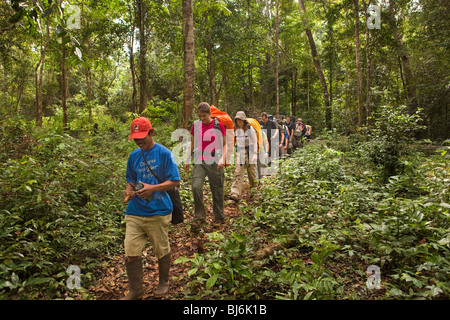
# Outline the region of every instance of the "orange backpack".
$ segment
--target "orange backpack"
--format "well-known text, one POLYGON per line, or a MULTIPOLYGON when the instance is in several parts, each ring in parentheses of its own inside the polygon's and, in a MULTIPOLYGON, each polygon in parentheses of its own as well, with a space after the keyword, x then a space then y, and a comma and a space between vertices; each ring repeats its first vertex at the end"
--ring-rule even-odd
POLYGON ((254 128, 257 134, 257 139, 258 149, 260 150, 264 150, 263 137, 262 131, 260 123, 256 119, 252 118, 247 118, 247 122, 254 128))
POLYGON ((226 160, 226 166, 229 166, 231 157, 233 153, 234 147, 234 126, 232 118, 226 113, 221 111, 213 105, 211 105, 210 108, 211 112, 211 116, 212 118, 216 118, 224 125, 226 132, 226 149, 227 153, 226 160))
POLYGON ((213 118, 217 118, 225 127, 225 129, 229 129, 234 130, 234 127, 232 118, 226 113, 221 111, 213 105, 210 106, 211 113, 211 117, 213 118))

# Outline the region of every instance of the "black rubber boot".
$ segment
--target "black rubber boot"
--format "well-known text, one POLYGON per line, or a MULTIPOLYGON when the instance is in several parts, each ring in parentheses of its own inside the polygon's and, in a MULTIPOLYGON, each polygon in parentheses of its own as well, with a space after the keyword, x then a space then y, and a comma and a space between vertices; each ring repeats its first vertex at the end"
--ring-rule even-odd
POLYGON ((141 258, 135 260, 129 261, 131 262, 126 261, 126 269, 128 277, 129 286, 129 290, 130 290, 128 294, 119 300, 140 300, 144 297, 143 276, 143 270, 141 258))
POLYGON ((171 254, 170 253, 158 260, 159 276, 159 282, 158 286, 155 291, 155 296, 156 298, 160 298, 164 297, 167 293, 169 288, 169 274, 171 258, 171 254))

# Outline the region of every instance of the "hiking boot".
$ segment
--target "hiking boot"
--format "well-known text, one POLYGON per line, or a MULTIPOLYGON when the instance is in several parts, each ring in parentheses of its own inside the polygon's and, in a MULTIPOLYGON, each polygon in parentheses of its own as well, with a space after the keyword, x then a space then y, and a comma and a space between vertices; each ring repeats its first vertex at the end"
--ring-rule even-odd
POLYGON ((236 204, 240 201, 234 196, 229 196, 227 203, 228 204, 236 204))
POLYGON ((129 286, 129 293, 125 296, 119 300, 140 300, 144 297, 143 276, 143 269, 142 265, 141 258, 129 261, 127 259, 126 263, 126 269, 128 278, 129 286))
POLYGON ((199 234, 201 230, 203 223, 203 222, 198 221, 194 221, 191 225, 190 231, 192 236, 195 236, 199 234))
POLYGON ((170 253, 158 260, 159 278, 159 282, 154 294, 156 298, 160 298, 164 297, 167 293, 169 288, 169 274, 171 258, 171 254, 170 253))
POLYGON ((225 225, 225 221, 221 220, 217 221, 214 221, 213 226, 214 229, 220 229, 225 225))

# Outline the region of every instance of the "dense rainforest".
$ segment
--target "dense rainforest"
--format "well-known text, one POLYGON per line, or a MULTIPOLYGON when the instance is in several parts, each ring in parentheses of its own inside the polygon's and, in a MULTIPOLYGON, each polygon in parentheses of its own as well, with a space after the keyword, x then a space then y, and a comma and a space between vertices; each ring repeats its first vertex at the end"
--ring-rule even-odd
MULTIPOLYGON (((208 226, 195 238, 189 233, 189 223, 194 213, 190 175, 180 168, 180 191, 185 213, 185 223, 169 227, 173 257, 169 299, 448 299, 450 295, 450 189, 450 109, 450 6, 445 0, 103 0, 6 0, 0 2, 0 299, 118 299, 127 287, 123 261, 125 171, 129 154, 137 147, 128 138, 131 120, 141 115, 150 119, 155 130, 154 140, 172 150, 177 144, 171 134, 178 128, 190 128, 196 118, 195 107, 204 100, 234 117, 239 110, 258 120, 264 111, 278 119, 288 116, 301 119, 312 128, 312 139, 278 162, 278 170, 252 189, 246 183, 243 200, 226 207, 226 225, 219 230, 208 226)), ((152 286, 157 273, 150 243, 144 267, 149 286, 145 299, 152 299, 152 286)), ((234 163, 225 169, 225 194, 230 190, 234 169, 234 163)), ((211 212, 211 195, 205 187, 205 202, 211 212)))

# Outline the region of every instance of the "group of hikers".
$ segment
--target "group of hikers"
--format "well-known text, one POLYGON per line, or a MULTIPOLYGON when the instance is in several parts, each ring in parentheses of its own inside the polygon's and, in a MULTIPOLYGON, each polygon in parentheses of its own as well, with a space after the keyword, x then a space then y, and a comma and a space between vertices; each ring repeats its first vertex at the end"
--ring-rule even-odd
MULTIPOLYGON (((121 299, 142 299, 144 294, 143 269, 141 256, 148 240, 152 243, 155 256, 158 260, 159 282, 153 296, 160 298, 167 294, 169 287, 169 274, 171 258, 168 232, 173 209, 172 201, 167 191, 180 186, 180 176, 175 158, 171 151, 153 140, 154 130, 148 118, 140 117, 132 120, 129 140, 134 140, 138 148, 130 153, 126 171, 127 184, 124 193, 124 202, 128 203, 125 215, 126 228, 124 245, 125 253, 125 263, 129 286, 129 293, 121 299)), ((261 168, 269 166, 274 159, 273 155, 288 156, 294 149, 302 146, 303 138, 310 139, 311 127, 304 124, 302 119, 296 120, 289 116, 279 121, 263 111, 260 121, 247 117, 244 111, 238 111, 234 118, 234 128, 235 168, 233 181, 228 201, 237 202, 241 199, 243 191, 245 168, 247 171, 250 187, 254 187, 262 175, 261 168)), ((203 102, 197 106, 198 120, 193 123, 190 133, 192 137, 184 164, 184 170, 188 173, 192 170, 192 190, 194 202, 194 218, 189 229, 193 236, 197 235, 206 221, 206 211, 203 199, 203 186, 207 176, 212 195, 214 222, 215 226, 220 227, 225 221, 224 207, 225 201, 224 185, 225 177, 225 167, 232 151, 227 149, 226 129, 224 124, 212 116, 209 103, 203 102)))
POLYGON ((289 156, 295 149, 303 146, 304 137, 309 141, 311 137, 311 126, 305 124, 300 117, 296 122, 294 117, 288 116, 282 120, 273 118, 273 116, 263 112, 258 122, 262 132, 256 132, 258 131, 250 120, 255 120, 246 117, 245 112, 239 110, 234 118, 235 124, 236 155, 238 155, 235 168, 234 177, 229 199, 235 202, 239 202, 242 193, 244 174, 244 169, 247 169, 247 174, 251 188, 255 185, 255 181, 259 180, 264 174, 261 169, 263 166, 270 166, 272 158, 283 158, 289 156), (262 142, 258 145, 258 134, 262 142), (258 154, 263 154, 265 157, 258 157, 258 154))

